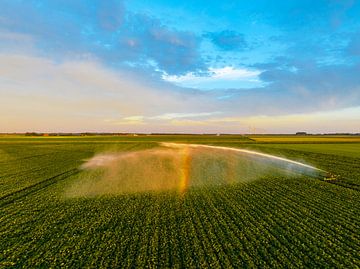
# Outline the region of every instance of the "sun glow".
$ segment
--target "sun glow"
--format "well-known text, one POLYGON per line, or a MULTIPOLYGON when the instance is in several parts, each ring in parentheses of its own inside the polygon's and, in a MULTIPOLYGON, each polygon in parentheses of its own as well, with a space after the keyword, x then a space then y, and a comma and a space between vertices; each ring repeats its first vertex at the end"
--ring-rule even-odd
POLYGON ((189 186, 189 181, 191 162, 191 157, 189 151, 189 147, 183 147, 181 150, 182 159, 181 164, 180 179, 180 183, 179 190, 181 194, 185 193, 189 186))

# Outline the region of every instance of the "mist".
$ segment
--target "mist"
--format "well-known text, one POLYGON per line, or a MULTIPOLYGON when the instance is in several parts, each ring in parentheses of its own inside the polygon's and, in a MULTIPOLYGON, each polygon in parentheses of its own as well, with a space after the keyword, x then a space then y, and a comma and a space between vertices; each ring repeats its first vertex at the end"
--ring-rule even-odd
POLYGON ((245 183, 269 177, 294 177, 303 175, 312 176, 318 175, 321 171, 315 167, 280 157, 248 150, 201 145, 189 144, 162 143, 158 148, 126 152, 105 152, 97 154, 82 165, 82 171, 76 181, 66 192, 66 197, 89 197, 101 195, 119 195, 129 193, 154 192, 173 190, 183 195, 189 188, 200 188, 245 183))

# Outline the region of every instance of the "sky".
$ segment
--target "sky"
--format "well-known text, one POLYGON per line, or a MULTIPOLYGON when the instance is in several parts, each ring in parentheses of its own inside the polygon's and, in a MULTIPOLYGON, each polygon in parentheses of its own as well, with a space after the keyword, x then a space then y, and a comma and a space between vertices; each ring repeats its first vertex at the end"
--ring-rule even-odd
POLYGON ((267 1, 263 0, 239 1, 113 0, 0 0, 0 132, 112 132, 227 133, 293 133, 299 131, 313 133, 360 132, 360 0, 311 0, 267 1))

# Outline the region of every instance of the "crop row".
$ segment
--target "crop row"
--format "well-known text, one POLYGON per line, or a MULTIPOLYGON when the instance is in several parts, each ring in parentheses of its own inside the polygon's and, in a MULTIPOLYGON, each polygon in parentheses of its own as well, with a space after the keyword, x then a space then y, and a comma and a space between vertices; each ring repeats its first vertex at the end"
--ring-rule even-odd
MULTIPOLYGON (((35 193, 30 194, 20 201, 1 207, 2 212, 0 233, 3 240, 0 260, 13 262, 21 266, 42 266, 67 264, 73 266, 166 267, 186 265, 196 267, 299 267, 303 266, 320 267, 348 267, 360 266, 358 254, 360 250, 360 241, 355 229, 359 226, 359 216, 355 214, 351 220, 347 218, 352 207, 351 203, 344 202, 343 207, 336 207, 337 201, 320 204, 316 196, 323 197, 321 188, 316 194, 316 188, 305 179, 293 179, 293 183, 285 180, 269 178, 258 182, 233 186, 202 189, 192 189, 182 197, 177 193, 138 194, 109 197, 66 199, 59 198, 59 193, 66 184, 66 180, 35 193), (309 195, 303 190, 309 187, 309 195)), ((67 181, 76 180, 74 176, 67 181)))
MULTIPOLYGON (((0 161, 0 168, 1 194, 6 196, 0 204, 0 266, 13 265, 20 267, 99 267, 140 268, 149 267, 242 268, 247 267, 276 268, 309 267, 318 268, 329 267, 360 268, 360 237, 358 232, 360 227, 360 195, 358 191, 306 177, 288 178, 270 176, 251 182, 215 187, 191 188, 184 194, 173 192, 142 193, 111 196, 68 198, 64 196, 65 190, 79 179, 74 170, 82 161, 102 149, 103 145, 41 145, 24 147, 7 145, 0 161)), ((110 150, 133 150, 152 147, 149 143, 124 143, 113 145, 110 150)))

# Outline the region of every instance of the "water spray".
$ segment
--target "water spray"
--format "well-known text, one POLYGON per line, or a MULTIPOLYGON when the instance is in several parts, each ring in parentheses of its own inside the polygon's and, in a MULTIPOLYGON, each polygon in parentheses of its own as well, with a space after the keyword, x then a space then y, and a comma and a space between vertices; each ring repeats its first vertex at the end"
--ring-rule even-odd
POLYGON ((269 154, 259 152, 245 149, 235 148, 230 147, 216 146, 196 144, 173 143, 169 142, 162 142, 159 144, 166 147, 175 148, 203 148, 220 150, 229 151, 248 154, 250 155, 257 156, 265 158, 268 158, 272 160, 276 160, 291 164, 316 171, 320 173, 320 177, 327 181, 329 180, 333 180, 337 177, 336 176, 326 171, 316 167, 296 161, 281 157, 269 154))
POLYGON ((196 144, 186 144, 174 143, 165 142, 161 143, 161 145, 166 147, 179 148, 189 147, 196 148, 204 148, 221 150, 225 150, 229 151, 238 152, 254 155, 272 159, 277 160, 283 161, 289 163, 295 164, 300 166, 312 169, 325 172, 324 170, 317 168, 313 166, 309 165, 299 162, 291 160, 286 158, 280 157, 274 155, 262 153, 250 150, 236 148, 217 146, 204 145, 196 144))
POLYGON ((77 180, 67 193, 68 197, 90 196, 110 194, 109 195, 140 192, 177 190, 181 194, 185 194, 189 188, 198 188, 251 182, 262 178, 281 176, 291 178, 301 175, 305 175, 327 181, 333 181, 337 178, 322 169, 300 162, 273 155, 245 149, 206 145, 162 142, 160 147, 128 152, 105 152, 95 155, 81 166, 82 172, 77 180))

